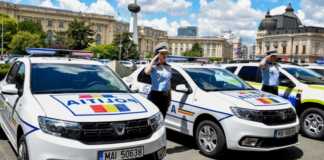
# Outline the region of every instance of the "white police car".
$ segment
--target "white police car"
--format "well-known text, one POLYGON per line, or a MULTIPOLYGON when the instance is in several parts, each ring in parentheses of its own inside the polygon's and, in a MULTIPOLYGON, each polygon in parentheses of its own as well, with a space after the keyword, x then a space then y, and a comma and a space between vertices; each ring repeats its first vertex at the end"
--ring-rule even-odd
MULTIPOLYGON (((297 143, 298 139, 297 135, 298 131, 299 121, 291 104, 286 100, 280 97, 265 93, 255 89, 228 71, 219 67, 209 65, 181 64, 183 65, 171 64, 172 68, 172 78, 171 82, 172 88, 172 102, 167 114, 165 121, 167 128, 189 135, 194 137, 199 148, 203 154, 213 157, 221 154, 226 148, 235 150, 256 151, 270 151, 289 147, 297 143)), ((124 78, 124 81, 134 89, 138 89, 145 97, 150 91, 150 76, 145 75, 144 70, 144 66, 129 76, 124 78)))
MULTIPOLYGON (((324 81, 323 76, 309 69, 299 66, 288 64, 280 64, 279 71, 280 71, 279 82, 279 95, 282 97, 287 99, 295 106, 301 122, 301 132, 305 135, 312 138, 317 139, 324 139, 324 81)), ((261 89, 262 86, 261 79, 262 81, 261 72, 259 68, 259 63, 238 63, 236 64, 227 64, 221 65, 225 68, 229 70, 234 73, 247 82, 256 88, 261 89)))
POLYGON ((13 147, 18 153, 18 159, 27 160, 71 159, 78 160, 115 160, 140 158, 153 159, 163 159, 165 155, 166 138, 163 118, 158 109, 149 101, 137 94, 131 93, 125 84, 109 69, 99 62, 78 59, 46 57, 26 57, 17 60, 13 65, 8 74, 0 85, 1 92, 0 99, 0 124, 13 147))

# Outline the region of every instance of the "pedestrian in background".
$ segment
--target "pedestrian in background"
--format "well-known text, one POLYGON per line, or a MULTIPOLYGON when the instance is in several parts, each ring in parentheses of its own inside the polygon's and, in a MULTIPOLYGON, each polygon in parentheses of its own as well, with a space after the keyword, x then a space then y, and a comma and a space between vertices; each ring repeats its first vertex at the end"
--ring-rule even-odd
POLYGON ((271 52, 267 52, 267 56, 264 58, 262 60, 260 64, 261 71, 262 75, 262 91, 268 92, 273 94, 278 95, 278 89, 280 72, 279 71, 279 65, 277 64, 278 58, 277 52, 275 51, 269 51, 271 52))
POLYGON ((151 79, 151 86, 152 84, 151 90, 147 98, 151 101, 159 108, 165 118, 169 106, 171 101, 171 77, 172 75, 171 70, 171 66, 167 64, 166 59, 167 55, 169 54, 168 47, 167 43, 159 43, 154 49, 155 56, 154 57, 150 63, 146 66, 145 70, 145 74, 150 75, 151 79))

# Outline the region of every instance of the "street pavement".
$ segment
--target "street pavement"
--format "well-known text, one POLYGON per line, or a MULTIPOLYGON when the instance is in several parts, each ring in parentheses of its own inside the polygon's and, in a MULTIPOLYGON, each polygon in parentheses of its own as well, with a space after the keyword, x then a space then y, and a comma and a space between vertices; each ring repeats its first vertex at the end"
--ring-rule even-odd
MULTIPOLYGON (((232 151, 228 151, 224 156, 215 160, 277 160, 324 160, 324 141, 319 141, 313 140, 300 136, 300 143, 295 147, 290 148, 278 151, 270 152, 248 152, 232 151)), ((196 147, 192 138, 176 133, 172 131, 168 131, 168 135, 167 160, 214 160, 216 159, 208 158, 200 154, 196 147)), ((0 134, 0 160, 16 160, 16 156, 12 148, 7 140, 3 134, 0 134)))

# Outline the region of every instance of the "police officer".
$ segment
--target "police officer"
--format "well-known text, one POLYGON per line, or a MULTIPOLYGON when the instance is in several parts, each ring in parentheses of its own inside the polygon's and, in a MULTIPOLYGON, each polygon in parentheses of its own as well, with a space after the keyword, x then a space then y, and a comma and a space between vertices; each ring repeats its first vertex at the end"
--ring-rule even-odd
POLYGON ((279 71, 279 65, 277 64, 278 58, 277 52, 275 51, 269 51, 268 53, 267 51, 267 56, 264 58, 262 60, 260 64, 261 71, 262 75, 262 91, 268 92, 273 94, 278 95, 278 89, 280 72, 279 71))
POLYGON ((169 52, 167 43, 159 43, 154 49, 155 56, 154 57, 150 63, 146 66, 145 70, 145 74, 150 75, 152 84, 151 90, 148 96, 148 99, 152 101, 156 106, 158 106, 164 117, 165 117, 171 100, 171 77, 172 75, 171 70, 171 66, 166 63, 166 56, 167 56, 169 52))

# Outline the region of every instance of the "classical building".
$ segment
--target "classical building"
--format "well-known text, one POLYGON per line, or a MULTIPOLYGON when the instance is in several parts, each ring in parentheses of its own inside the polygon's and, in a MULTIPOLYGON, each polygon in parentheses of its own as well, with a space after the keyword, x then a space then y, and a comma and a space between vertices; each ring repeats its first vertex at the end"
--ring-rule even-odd
POLYGON ((159 30, 149 27, 140 26, 138 27, 139 33, 139 48, 140 54, 141 52, 140 58, 144 58, 146 54, 148 54, 152 53, 154 48, 159 42, 164 41, 167 37, 167 33, 168 32, 159 30))
POLYGON ((44 30, 47 34, 48 38, 53 38, 54 33, 60 31, 65 31, 68 27, 69 23, 76 19, 83 20, 88 24, 92 24, 92 29, 97 33, 93 36, 98 44, 107 44, 112 42, 114 34, 114 29, 118 27, 116 27, 116 22, 113 16, 102 15, 86 13, 76 12, 65 10, 49 8, 41 7, 26 5, 16 4, 5 2, 0 2, 0 13, 6 14, 15 18, 19 21, 32 20, 41 24, 44 30))
POLYGON ((217 37, 196 37, 176 36, 174 37, 168 37, 167 41, 169 45, 170 50, 173 56, 174 55, 180 55, 184 52, 190 50, 195 43, 199 43, 203 50, 203 56, 206 57, 214 57, 223 58, 223 60, 228 60, 233 58, 232 50, 232 46, 225 38, 217 37))
POLYGON ((177 35, 180 36, 197 36, 198 32, 198 28, 194 26, 188 26, 186 27, 179 27, 177 31, 177 35))
POLYGON ((257 35, 256 42, 256 56, 263 57, 267 51, 276 50, 280 53, 283 60, 295 62, 299 63, 312 62, 319 58, 324 56, 324 28, 320 27, 304 26, 295 13, 290 3, 286 9, 284 14, 278 15, 270 15, 270 12, 267 12, 265 18, 261 21, 257 35))

